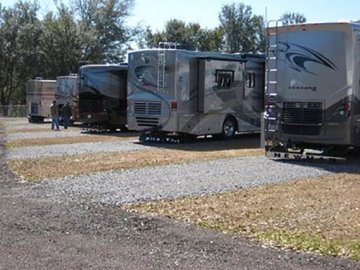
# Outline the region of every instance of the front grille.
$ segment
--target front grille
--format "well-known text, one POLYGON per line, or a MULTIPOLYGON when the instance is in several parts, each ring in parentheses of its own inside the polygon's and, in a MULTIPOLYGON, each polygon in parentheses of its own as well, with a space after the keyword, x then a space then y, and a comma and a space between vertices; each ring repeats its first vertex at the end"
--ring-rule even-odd
POLYGON ((152 115, 150 116, 157 115, 161 115, 161 102, 135 102, 134 107, 134 111, 135 115, 152 115))
POLYGON ((283 106, 282 123, 305 124, 319 124, 323 122, 322 115, 323 115, 322 110, 322 104, 319 102, 284 102, 283 106))
POLYGON ((323 121, 323 117, 322 102, 283 102, 282 125, 282 131, 287 134, 306 135, 310 135, 315 136, 320 134, 323 121))
POLYGON ((162 112, 161 102, 135 102, 134 105, 134 112, 138 126, 158 126, 160 117, 162 112))
POLYGON ((148 117, 136 117, 136 121, 138 126, 151 126, 153 127, 158 126, 159 122, 159 118, 153 117, 154 118, 148 117))
POLYGON ((151 102, 146 105, 148 105, 147 110, 147 114, 150 115, 161 115, 161 103, 159 102, 151 102))
POLYGON ((145 115, 146 113, 146 103, 144 102, 136 102, 134 106, 134 111, 135 115, 145 115))

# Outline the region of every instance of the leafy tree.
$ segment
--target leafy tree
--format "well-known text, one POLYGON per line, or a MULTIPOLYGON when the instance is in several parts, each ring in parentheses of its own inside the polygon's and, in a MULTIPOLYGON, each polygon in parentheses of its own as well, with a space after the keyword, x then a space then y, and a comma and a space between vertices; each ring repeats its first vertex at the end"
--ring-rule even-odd
POLYGON ((145 40, 148 47, 157 47, 158 43, 164 41, 176 43, 178 47, 187 49, 192 50, 198 50, 217 51, 221 47, 222 41, 222 33, 220 29, 210 30, 202 29, 198 23, 191 23, 187 24, 183 21, 176 19, 172 19, 165 24, 165 30, 161 32, 158 31, 154 33, 147 27, 145 40))
POLYGON ((58 14, 56 15, 50 11, 43 20, 42 25, 42 31, 38 53, 41 61, 40 70, 42 77, 56 79, 57 76, 70 74, 76 72, 78 63, 81 57, 81 50, 78 27, 74 19, 73 12, 68 8, 62 4, 58 8, 58 14))
POLYGON ((183 21, 176 19, 172 19, 165 24, 165 30, 161 32, 155 32, 154 35, 148 27, 147 32, 147 36, 146 40, 148 41, 148 47, 157 47, 158 43, 163 41, 172 42, 176 43, 176 44, 189 49, 195 49, 195 41, 197 32, 201 27, 197 24, 190 24, 188 25, 183 21))
POLYGON ((242 3, 236 4, 234 3, 229 5, 224 5, 219 15, 220 25, 224 33, 225 47, 225 51, 232 53, 239 52, 255 52, 262 47, 263 37, 263 18, 260 16, 255 16, 252 14, 252 10, 251 6, 247 6, 242 3))
POLYGON ((306 21, 306 17, 305 19, 304 15, 297 13, 292 13, 288 12, 284 14, 283 14, 280 19, 283 23, 285 25, 298 24, 305 23, 306 21))
POLYGON ((154 48, 157 47, 160 42, 165 41, 166 41, 165 34, 166 33, 157 31, 154 34, 151 30, 150 27, 147 27, 146 31, 145 29, 145 41, 146 47, 154 48))
POLYGON ((53 12, 48 12, 40 21, 37 16, 39 6, 36 0, 18 0, 12 8, 4 8, 0 3, 0 103, 5 105, 25 103, 25 85, 29 79, 39 76, 48 79, 54 79, 58 76, 76 72, 80 61, 89 60, 95 63, 111 63, 123 61, 130 43, 140 36, 144 32, 143 28, 133 29, 127 27, 126 20, 133 5, 133 0, 73 0, 70 7, 64 5, 62 1, 54 1, 58 8, 53 12))
POLYGON ((147 41, 146 39, 148 32, 151 32, 150 27, 145 27, 139 23, 136 26, 131 29, 130 30, 130 35, 131 37, 129 46, 129 50, 133 50, 132 46, 134 45, 138 46, 136 47, 142 49, 145 48, 147 45, 147 41))
POLYGON ((107 63, 122 62, 129 46, 130 41, 132 41, 131 33, 131 29, 126 26, 126 19, 129 15, 129 12, 133 5, 133 0, 74 0, 75 11, 77 9, 77 14, 80 18, 79 22, 82 51, 82 58, 85 60, 91 60, 98 63, 105 62, 107 63))
POLYGON ((254 37, 253 37, 255 40, 255 52, 265 52, 266 46, 265 22, 263 16, 254 16, 253 20, 254 22, 254 37))
POLYGON ((0 8, 0 71, 0 103, 4 105, 11 104, 25 103, 25 82, 35 74, 38 61, 37 54, 36 54, 40 32, 39 21, 36 14, 40 7, 35 3, 18 1, 12 8, 0 8))
POLYGON ((223 37, 224 34, 221 28, 218 27, 212 30, 204 29, 206 30, 201 30, 198 37, 198 50, 201 51, 222 51, 224 46, 223 37))

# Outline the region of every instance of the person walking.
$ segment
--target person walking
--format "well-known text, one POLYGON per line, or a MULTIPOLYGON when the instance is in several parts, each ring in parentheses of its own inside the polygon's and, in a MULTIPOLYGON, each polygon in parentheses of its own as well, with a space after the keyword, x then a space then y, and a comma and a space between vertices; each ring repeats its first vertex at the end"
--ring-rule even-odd
POLYGON ((53 131, 56 126, 56 130, 60 131, 59 126, 59 109, 55 99, 52 104, 50 105, 51 119, 52 117, 51 128, 53 131))
POLYGON ((64 129, 67 129, 69 124, 71 112, 71 110, 69 102, 67 102, 62 106, 61 111, 61 115, 63 122, 64 129))

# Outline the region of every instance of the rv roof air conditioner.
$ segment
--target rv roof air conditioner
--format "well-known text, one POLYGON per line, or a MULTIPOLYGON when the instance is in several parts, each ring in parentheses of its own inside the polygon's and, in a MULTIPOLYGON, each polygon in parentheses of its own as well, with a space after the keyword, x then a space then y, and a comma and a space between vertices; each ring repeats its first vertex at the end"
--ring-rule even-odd
POLYGON ((159 42, 158 47, 158 48, 165 49, 176 49, 176 44, 173 42, 159 42))

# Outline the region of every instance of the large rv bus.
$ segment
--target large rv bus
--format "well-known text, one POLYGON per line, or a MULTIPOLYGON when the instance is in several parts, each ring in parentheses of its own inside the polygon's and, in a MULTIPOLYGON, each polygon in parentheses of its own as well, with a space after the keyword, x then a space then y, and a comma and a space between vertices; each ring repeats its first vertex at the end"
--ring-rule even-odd
POLYGON ((64 104, 68 103, 71 109, 71 115, 70 119, 72 123, 79 121, 78 101, 79 91, 79 82, 77 74, 71 74, 67 76, 59 76, 56 78, 56 82, 55 99, 61 111, 61 109, 64 104))
POLYGON ((129 53, 128 98, 128 128, 134 130, 142 132, 140 140, 150 137, 153 140, 161 140, 169 135, 177 135, 177 137, 195 137, 199 135, 210 135, 220 136, 225 139, 232 138, 236 132, 260 132, 260 117, 264 107, 263 101, 264 93, 264 67, 265 57, 261 55, 251 55, 198 52, 177 49, 171 45, 167 48, 161 48, 136 51, 129 53))
POLYGON ((28 119, 29 123, 39 123, 43 122, 45 118, 50 118, 50 106, 55 98, 55 90, 56 80, 45 80, 40 78, 36 78, 28 81, 26 87, 26 103, 28 119))
POLYGON ((270 157, 281 158, 329 158, 339 157, 341 151, 360 147, 360 106, 359 102, 360 94, 359 86, 360 76, 360 24, 350 23, 323 23, 321 24, 308 24, 274 27, 268 28, 268 41, 266 75, 266 109, 264 117, 266 154, 270 157))
POLYGON ((126 108, 127 82, 127 64, 115 65, 116 64, 109 65, 95 64, 81 66, 79 70, 79 121, 89 126, 90 128, 112 130, 121 129, 125 130, 127 121, 126 108))

